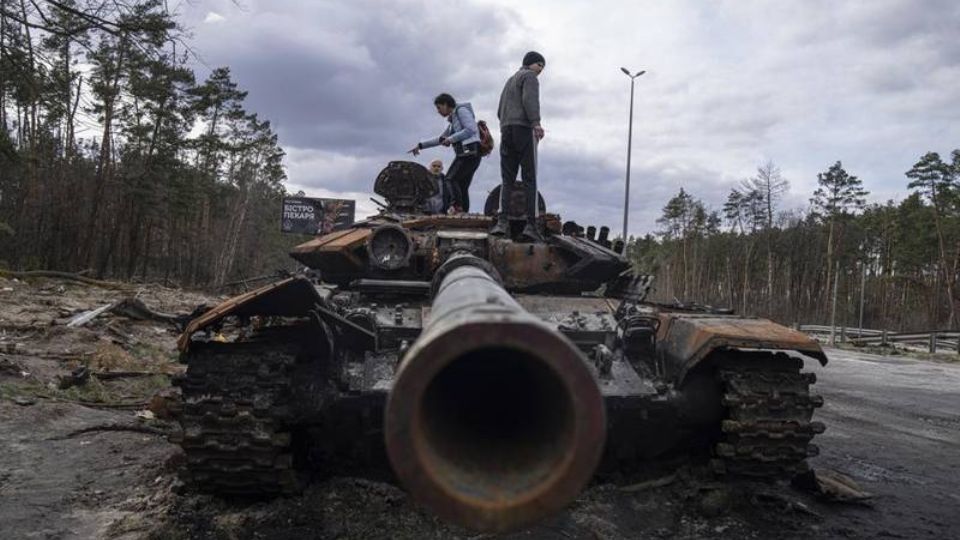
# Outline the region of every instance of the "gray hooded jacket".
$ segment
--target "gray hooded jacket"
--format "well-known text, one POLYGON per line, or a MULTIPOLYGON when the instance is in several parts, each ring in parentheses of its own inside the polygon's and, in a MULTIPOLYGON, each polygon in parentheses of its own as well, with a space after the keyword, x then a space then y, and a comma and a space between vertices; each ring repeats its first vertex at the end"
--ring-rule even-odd
POLYGON ((471 104, 467 102, 465 103, 458 103, 451 114, 448 118, 449 125, 440 136, 419 142, 419 147, 423 149, 438 146, 442 137, 448 140, 454 145, 458 154, 462 152, 463 146, 480 141, 478 128, 474 113, 471 104))

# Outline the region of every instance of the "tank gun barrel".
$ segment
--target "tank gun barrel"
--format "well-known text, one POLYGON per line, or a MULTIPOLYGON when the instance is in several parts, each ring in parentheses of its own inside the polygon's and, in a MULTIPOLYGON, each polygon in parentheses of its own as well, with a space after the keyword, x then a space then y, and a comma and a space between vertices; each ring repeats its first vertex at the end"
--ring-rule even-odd
POLYGON ((468 255, 454 255, 438 271, 433 282, 435 293, 428 324, 404 357, 396 375, 385 413, 386 447, 395 472, 415 499, 446 519, 477 530, 504 531, 532 523, 568 504, 591 478, 602 453, 606 433, 603 400, 595 380, 579 350, 560 332, 522 308, 497 281, 496 272, 484 260, 468 255))

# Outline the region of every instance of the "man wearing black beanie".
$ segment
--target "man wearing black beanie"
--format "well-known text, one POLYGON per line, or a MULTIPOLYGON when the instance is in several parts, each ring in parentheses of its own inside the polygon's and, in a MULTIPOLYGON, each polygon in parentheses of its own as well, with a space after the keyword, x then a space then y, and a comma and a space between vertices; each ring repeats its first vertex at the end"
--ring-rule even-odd
POLYGON ((545 67, 545 59, 539 52, 531 51, 524 56, 521 68, 507 80, 500 97, 498 113, 501 129, 500 151, 502 180, 500 210, 497 222, 491 231, 493 235, 503 236, 510 230, 507 215, 507 204, 519 170, 526 197, 525 211, 527 223, 521 235, 530 240, 541 240, 536 225, 537 188, 536 183, 536 143, 545 136, 540 121, 539 90, 538 76, 545 67))

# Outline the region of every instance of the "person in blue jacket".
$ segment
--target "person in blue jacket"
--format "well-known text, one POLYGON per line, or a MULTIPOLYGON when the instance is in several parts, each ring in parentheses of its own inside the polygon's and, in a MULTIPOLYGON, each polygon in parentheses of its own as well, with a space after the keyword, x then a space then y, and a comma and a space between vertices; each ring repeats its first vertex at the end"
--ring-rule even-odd
POLYGON ((442 93, 433 100, 437 113, 446 118, 448 122, 446 129, 437 137, 420 142, 408 152, 416 156, 423 149, 440 145, 452 147, 455 153, 455 158, 448 170, 446 176, 454 188, 455 205, 460 211, 468 212, 470 207, 468 190, 481 160, 479 131, 471 103, 458 103, 450 94, 442 93))

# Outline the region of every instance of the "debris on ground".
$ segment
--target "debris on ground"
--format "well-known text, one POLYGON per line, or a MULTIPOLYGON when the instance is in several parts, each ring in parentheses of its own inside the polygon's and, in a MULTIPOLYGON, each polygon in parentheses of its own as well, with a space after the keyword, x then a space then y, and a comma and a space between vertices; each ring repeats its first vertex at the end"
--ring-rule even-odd
POLYGON ((128 297, 121 300, 114 305, 110 311, 115 314, 124 316, 135 320, 152 321, 173 324, 182 329, 188 321, 193 317, 193 312, 178 315, 165 313, 151 309, 138 298, 135 297, 131 298, 128 297))
POLYGON ((0 272, 1 305, 0 310, 0 400, 9 399, 18 403, 65 402, 106 409, 143 409, 155 392, 170 388, 170 376, 184 371, 177 358, 176 341, 183 323, 199 307, 218 303, 219 297, 149 284, 115 284, 104 282, 91 283, 83 276, 60 277, 59 273, 15 273, 16 279, 3 278, 10 273, 0 272))
POLYGON ((160 312, 151 309, 138 298, 134 297, 127 297, 106 305, 79 313, 73 317, 66 323, 66 327, 78 327, 83 326, 105 313, 110 313, 135 320, 160 322, 174 325, 178 330, 182 330, 189 321, 200 308, 196 308, 190 312, 177 315, 160 312))
MULTIPOLYGON (((77 282, 87 285, 110 289, 126 289, 132 287, 132 284, 99 280, 87 277, 79 273, 74 273, 42 270, 36 271, 15 271, 0 269, 0 276, 14 281, 44 278, 77 282)), ((11 287, 2 287, 0 290, 7 292, 14 289, 11 287)))
POLYGON ((174 388, 167 388, 159 391, 150 398, 147 408, 156 418, 163 420, 172 420, 180 402, 178 394, 174 388))
POLYGON ((826 502, 860 504, 869 506, 873 497, 871 493, 866 492, 850 477, 833 470, 825 469, 812 469, 807 472, 794 478, 793 485, 798 488, 815 494, 818 498, 826 502))
POLYGON ((620 490, 626 492, 634 492, 657 488, 669 485, 676 481, 678 475, 674 474, 670 474, 665 476, 658 478, 620 487, 620 490))
POLYGON ((112 303, 98 308, 85 311, 75 316, 68 321, 66 325, 68 327, 79 327, 84 325, 93 320, 102 314, 110 310, 118 304, 112 303))
MULTIPOLYGON (((134 297, 155 314, 188 313, 197 306, 217 304, 215 296, 151 285, 133 285, 123 290, 33 275, 26 280, 0 279, 0 434, 0 527, 5 537, 139 539, 198 538, 489 538, 451 527, 423 510, 404 491, 389 483, 341 476, 315 479, 301 496, 240 502, 225 500, 186 489, 178 479, 185 457, 166 437, 179 428, 170 421, 179 401, 169 381, 184 369, 177 360, 175 324, 122 309, 105 311, 81 326, 67 327, 67 322, 79 314, 134 297), (61 378, 85 382, 58 388, 61 378)), ((795 492, 763 484, 715 481, 708 472, 682 469, 594 483, 560 514, 528 530, 497 538, 792 538, 875 537, 883 533, 873 521, 880 512, 861 507, 869 496, 850 479, 827 469, 816 469, 795 492)), ((944 537, 945 527, 918 519, 911 522, 929 537, 944 537)), ((913 514, 923 501, 902 512, 913 514)))
POLYGON ((74 386, 83 386, 89 379, 91 374, 87 366, 80 366, 68 374, 59 377, 58 388, 61 390, 65 390, 74 386))
POLYGON ((24 377, 29 376, 29 373, 19 364, 8 358, 0 357, 0 376, 4 375, 9 376, 24 377))

